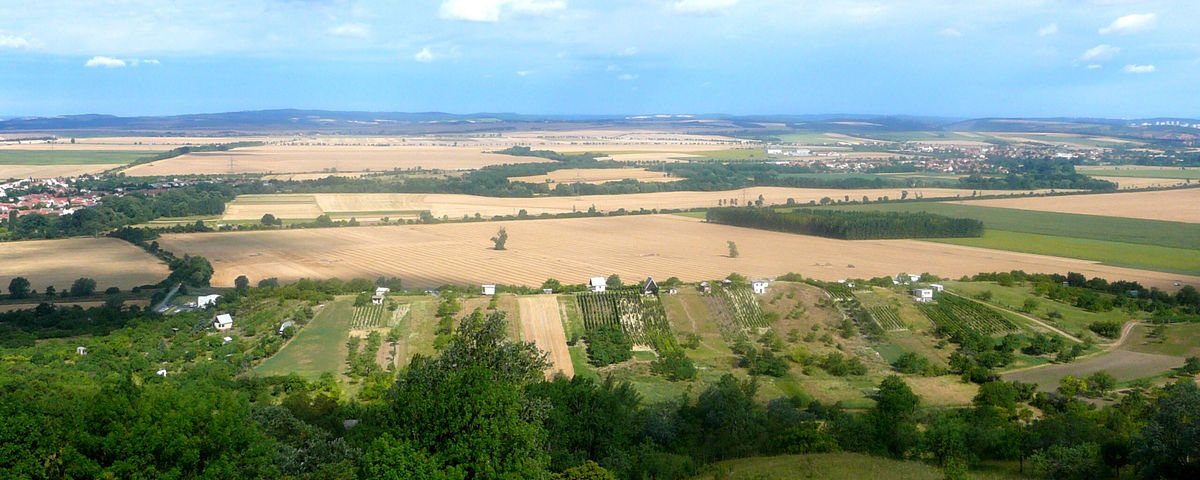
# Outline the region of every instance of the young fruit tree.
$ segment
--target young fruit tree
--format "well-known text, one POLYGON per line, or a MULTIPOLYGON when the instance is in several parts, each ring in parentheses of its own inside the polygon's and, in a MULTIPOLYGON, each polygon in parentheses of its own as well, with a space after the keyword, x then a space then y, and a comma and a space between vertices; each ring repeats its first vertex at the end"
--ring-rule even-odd
POLYGON ((505 228, 501 227, 498 232, 496 236, 492 237, 491 240, 494 244, 494 250, 505 250, 505 246, 508 236, 505 228))
POLYGON ((729 254, 727 255, 731 258, 737 258, 739 254, 736 243, 732 241, 727 241, 728 245, 729 254))

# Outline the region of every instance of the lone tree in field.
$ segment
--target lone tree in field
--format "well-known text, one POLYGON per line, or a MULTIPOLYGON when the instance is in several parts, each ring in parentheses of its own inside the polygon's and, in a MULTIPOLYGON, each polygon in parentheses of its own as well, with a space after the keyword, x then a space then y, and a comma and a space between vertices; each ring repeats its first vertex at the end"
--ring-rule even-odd
POLYGON ((26 298, 30 293, 30 283, 25 277, 14 277, 10 282, 8 289, 10 298, 17 299, 26 298))
POLYGON ((278 224, 276 223, 281 223, 272 213, 267 213, 262 216, 261 221, 262 225, 271 226, 278 224))
POLYGON ((506 250, 505 245, 507 241, 508 237, 505 227, 501 227, 498 232, 496 236, 492 237, 491 240, 494 244, 494 250, 506 250))
POLYGON ((737 247, 735 242, 731 241, 727 241, 728 245, 728 249, 729 251, 728 256, 731 258, 737 258, 739 254, 737 247))
POLYGON ((244 291, 248 289, 250 285, 249 279, 244 275, 239 275, 235 280, 235 286, 236 290, 240 291, 244 291))

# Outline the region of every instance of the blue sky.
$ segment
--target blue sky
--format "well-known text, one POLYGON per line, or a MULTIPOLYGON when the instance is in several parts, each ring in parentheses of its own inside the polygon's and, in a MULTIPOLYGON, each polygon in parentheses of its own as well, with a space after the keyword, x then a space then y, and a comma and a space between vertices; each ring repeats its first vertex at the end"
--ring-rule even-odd
POLYGON ((861 0, 444 0, 411 1, 303 0, 221 0, 168 2, 144 0, 0 0, 0 115, 49 115, 91 113, 147 115, 281 108, 393 111, 498 112, 553 114, 719 113, 746 114, 863 113, 956 116, 1003 116, 1200 117, 1200 1, 1074 0, 869 1, 861 0))

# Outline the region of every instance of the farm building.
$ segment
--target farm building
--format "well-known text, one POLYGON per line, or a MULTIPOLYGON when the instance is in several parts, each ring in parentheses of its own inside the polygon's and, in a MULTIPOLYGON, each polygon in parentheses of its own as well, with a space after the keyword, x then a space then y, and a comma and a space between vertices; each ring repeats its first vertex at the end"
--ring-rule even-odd
POLYGON ((288 327, 292 327, 294 325, 292 321, 284 321, 280 326, 278 330, 278 333, 282 335, 284 332, 288 327))
POLYGON ((605 292, 607 285, 607 280, 603 277, 592 277, 589 281, 588 287, 589 291, 594 292, 605 292))
POLYGON ((659 292, 659 288, 656 282, 651 278, 653 277, 648 277, 643 285, 642 291, 643 295, 655 295, 659 292))
POLYGON ((87 355, 87 348, 83 346, 80 346, 76 348, 77 355, 87 355))
POLYGON ((482 287, 482 295, 495 295, 496 291, 496 285, 492 284, 484 284, 480 287, 482 287))
POLYGON ((547 288, 542 289, 542 291, 543 294, 551 294, 553 293, 553 289, 547 288))
POLYGON ((701 282, 700 286, 699 284, 699 289, 701 292, 706 294, 711 292, 711 285, 707 282, 701 282))
POLYGON ((218 330, 228 330, 232 328, 233 321, 231 315, 227 314, 219 314, 213 323, 214 328, 218 330))
POLYGON ((897 285, 911 283, 915 283, 920 281, 920 275, 901 273, 893 278, 893 283, 897 285))
POLYGON ((926 288, 919 288, 915 289, 912 289, 910 293, 913 296, 914 300, 925 303, 930 303, 933 299, 933 290, 926 288))
POLYGON ((199 308, 203 308, 214 305, 221 295, 217 294, 212 294, 210 295, 203 295, 197 297, 196 306, 199 308))
POLYGON ((943 292, 944 290, 944 286, 940 284, 930 284, 930 289, 931 289, 935 292, 943 292))
POLYGON ((371 303, 374 304, 379 305, 383 304, 386 295, 391 289, 384 287, 378 287, 375 292, 371 299, 371 303))
POLYGON ((752 289, 755 294, 761 295, 766 294, 766 291, 770 283, 766 280, 753 280, 751 283, 752 289))

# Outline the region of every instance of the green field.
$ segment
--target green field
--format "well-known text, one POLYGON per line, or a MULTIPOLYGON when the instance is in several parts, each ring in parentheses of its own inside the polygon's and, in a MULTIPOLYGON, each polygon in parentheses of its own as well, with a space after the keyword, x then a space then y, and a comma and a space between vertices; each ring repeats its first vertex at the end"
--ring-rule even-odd
MULTIPOLYGON (((936 466, 914 461, 902 461, 853 453, 831 453, 827 454, 787 455, 768 457, 753 457, 720 462, 704 468, 706 472, 693 480, 745 480, 756 479, 784 480, 803 479, 871 479, 916 480, 920 479, 939 480, 946 477, 936 466)), ((1008 472, 998 471, 971 471, 967 477, 974 479, 992 479, 1025 478, 1008 472)))
POLYGON ((1146 178, 1185 179, 1200 180, 1200 168, 1193 167, 1189 168, 1182 167, 1178 168, 1161 168, 1134 166, 1076 166, 1076 172, 1088 175, 1146 178))
POLYGON ((1074 335, 1084 332, 1091 323, 1099 321, 1117 321, 1123 323, 1130 320, 1140 320, 1146 317, 1145 313, 1130 314, 1122 310, 1113 310, 1106 312, 1091 312, 1063 303, 1036 296, 1031 285, 1016 285, 1009 287, 1002 287, 993 282, 970 282, 949 281, 943 282, 947 288, 956 293, 972 297, 985 291, 991 291, 992 298, 988 303, 1019 312, 1027 299, 1034 298, 1038 303, 1037 307, 1027 314, 1074 335), (1062 318, 1050 319, 1045 316, 1052 311, 1058 313, 1062 318))
POLYGON ((987 230, 983 236, 978 238, 949 238, 928 240, 936 242, 985 248, 1090 260, 1109 265, 1191 275, 1200 275, 1200 250, 1195 250, 1089 239, 1054 236, 996 230, 987 230))
POLYGON ((158 152, 140 151, 98 151, 76 150, 18 150, 0 149, 0 164, 9 165, 81 165, 104 164, 125 164, 130 163, 138 159, 155 155, 158 152))
POLYGON ((1122 347, 1130 351, 1186 357, 1191 356, 1200 356, 1200 323, 1189 323, 1185 324, 1170 324, 1164 326, 1165 332, 1161 338, 1151 337, 1152 326, 1140 325, 1134 328, 1126 342, 1122 347))
POLYGON ((311 380, 317 379, 322 373, 329 372, 337 374, 342 371, 347 357, 346 345, 354 312, 352 296, 343 296, 329 303, 278 352, 255 369, 257 373, 265 375, 285 375, 294 373, 311 380))

